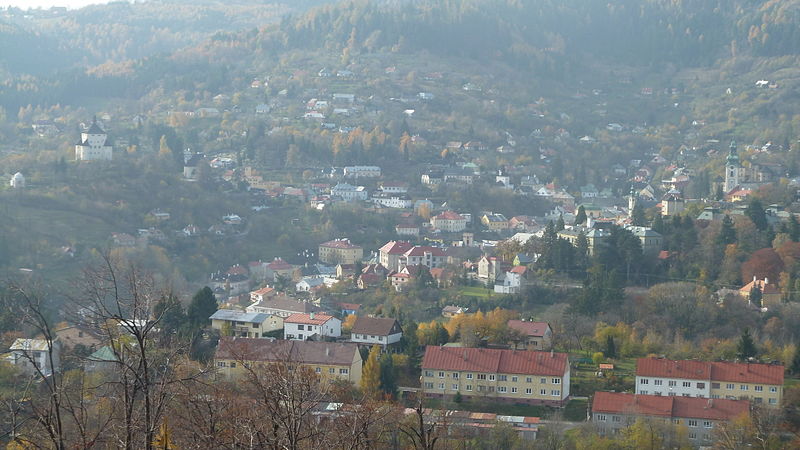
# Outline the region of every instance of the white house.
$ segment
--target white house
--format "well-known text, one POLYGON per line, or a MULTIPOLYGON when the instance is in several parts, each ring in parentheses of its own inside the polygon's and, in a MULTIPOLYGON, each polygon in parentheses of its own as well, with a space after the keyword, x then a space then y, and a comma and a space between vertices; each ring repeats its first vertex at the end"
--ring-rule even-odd
POLYGON ((346 166, 343 171, 345 178, 377 178, 381 176, 381 168, 377 166, 346 166))
POLYGON ((78 161, 101 160, 112 160, 112 147, 106 145, 107 135, 103 129, 97 124, 96 117, 87 131, 81 133, 80 141, 75 146, 75 157, 78 161))
POLYGON ((512 270, 504 273, 499 281, 498 279, 494 287, 494 292, 504 294, 513 294, 518 293, 521 291, 523 284, 523 277, 521 272, 512 270))
POLYGON ((309 277, 305 277, 298 282, 295 286, 296 291, 301 292, 309 292, 319 287, 324 285, 324 277, 310 276, 309 277))
POLYGON ((326 337, 335 338, 341 336, 341 320, 335 317, 326 314, 310 312, 312 313, 295 313, 284 319, 284 338, 292 340, 318 340, 326 337))
POLYGON ((11 187, 15 189, 20 189, 25 187, 26 183, 25 177, 19 171, 12 176, 9 183, 11 187))
POLYGON ((50 346, 47 340, 41 339, 29 339, 17 338, 10 347, 7 358, 9 362, 26 373, 38 375, 40 370, 42 376, 49 376, 60 369, 60 351, 61 347, 58 341, 52 341, 52 352, 53 360, 51 365, 49 354, 50 346))
POLYGON ((331 195, 335 197, 339 197, 348 202, 367 200, 368 192, 364 186, 354 186, 347 183, 336 183, 338 184, 331 189, 331 195))
POLYGON ((224 331, 229 330, 232 335, 242 337, 260 338, 265 336, 265 333, 283 328, 283 320, 280 316, 261 313, 255 313, 224 309, 220 309, 208 318, 212 321, 212 328, 217 330, 224 331))
POLYGON ((358 317, 353 326, 351 332, 351 341, 357 343, 371 345, 376 344, 385 347, 392 344, 398 343, 402 337, 402 329, 399 323, 396 319, 390 318, 358 317))

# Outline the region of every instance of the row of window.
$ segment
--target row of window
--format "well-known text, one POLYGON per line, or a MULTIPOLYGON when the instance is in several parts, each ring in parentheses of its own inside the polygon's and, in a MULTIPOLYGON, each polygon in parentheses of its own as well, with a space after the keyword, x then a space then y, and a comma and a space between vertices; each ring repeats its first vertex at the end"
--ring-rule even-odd
MULTIPOLYGON (((489 381, 498 381, 505 382, 510 380, 515 383, 519 381, 519 376, 510 376, 502 374, 498 375, 492 374, 484 374, 478 373, 475 378, 479 380, 487 380, 487 376, 489 381)), ((438 371, 437 376, 440 378, 446 378, 449 373, 442 371, 438 371)), ((459 379, 460 375, 459 372, 452 372, 449 376, 453 379, 459 379)), ((561 384, 561 378, 551 378, 551 384, 561 384)), ((424 374, 427 377, 434 377, 434 371, 426 370, 424 374)), ((547 384, 547 378, 541 377, 539 380, 539 384, 547 384)), ((466 373, 465 378, 469 380, 473 379, 473 373, 466 373)), ((533 377, 525 377, 526 383, 533 383, 533 377)))
MULTIPOLYGON (((235 368, 237 364, 236 362, 230 362, 230 363, 223 361, 218 361, 216 366, 222 368, 226 367, 235 368)), ((349 375, 349 369, 347 368, 339 368, 339 375, 349 375)), ((336 374, 336 369, 334 368, 328 368, 328 374, 336 374)), ((315 373, 320 374, 322 373, 322 368, 316 366, 315 373)), ((293 367, 289 367, 289 371, 293 369, 293 367)), ((245 367, 249 367, 248 364, 245 364, 245 367)))
MULTIPOLYGON (((504 386, 497 386, 497 393, 508 393, 509 391, 508 387, 504 386)), ((551 390, 549 395, 560 397, 562 391, 558 390, 551 390)), ((426 389, 434 389, 434 382, 426 382, 424 385, 426 389)), ((525 395, 533 395, 533 388, 525 388, 525 395)), ((440 390, 446 390, 446 383, 439 383, 437 387, 440 390)), ((455 391, 459 391, 459 385, 455 383, 451 385, 451 390, 455 391)), ((467 384, 464 389, 469 392, 473 392, 473 385, 467 384)), ((510 393, 515 394, 519 393, 518 388, 516 387, 510 387, 510 393)), ((540 389, 539 395, 544 396, 548 395, 546 389, 540 389)), ((477 386, 478 390, 482 392, 486 390, 484 385, 477 386)), ((494 392, 494 386, 490 386, 487 391, 494 392)))
MULTIPOLYGON (((690 427, 698 427, 700 422, 696 419, 688 419, 686 424, 690 427)), ((598 414, 594 417, 596 421, 603 422, 607 421, 608 417, 604 414, 598 414)), ((617 423, 621 422, 622 420, 621 416, 615 415, 611 415, 611 421, 617 423)), ((703 421, 703 428, 713 428, 713 424, 712 421, 705 420, 707 421, 703 421)), ((673 419, 673 424, 681 424, 681 419, 673 419)))
MULTIPOLYGON (((703 382, 696 382, 696 389, 705 389, 707 383, 703 382)), ((664 380, 658 379, 653 379, 653 385, 658 386, 662 386, 664 380)), ((733 383, 727 383, 725 389, 730 390, 735 390, 737 386, 733 383)), ((682 387, 687 388, 691 388, 693 384, 689 381, 682 381, 682 387)), ((646 385, 650 384, 650 380, 646 378, 640 378, 640 385, 646 385)), ((668 380, 668 387, 677 387, 677 380, 668 380)), ((715 382, 710 384, 712 389, 721 389, 721 384, 715 382)), ((745 391, 749 390, 749 385, 745 384, 739 385, 739 390, 745 391)), ((764 387, 760 385, 754 386, 754 390, 761 393, 764 389, 764 387)), ((775 386, 770 386, 769 391, 772 393, 776 393, 778 388, 775 386)))

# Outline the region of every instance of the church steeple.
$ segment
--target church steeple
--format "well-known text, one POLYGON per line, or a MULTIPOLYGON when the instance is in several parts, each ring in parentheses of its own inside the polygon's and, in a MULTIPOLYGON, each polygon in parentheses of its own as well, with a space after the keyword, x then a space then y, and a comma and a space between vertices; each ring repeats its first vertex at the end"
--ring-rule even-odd
POLYGON ((635 208, 636 202, 636 195, 635 190, 633 185, 631 185, 631 186, 628 199, 628 213, 629 217, 632 217, 634 208, 635 208))
POLYGON ((731 141, 729 149, 729 153, 726 159, 724 192, 729 193, 739 185, 739 169, 741 166, 735 141, 731 141))

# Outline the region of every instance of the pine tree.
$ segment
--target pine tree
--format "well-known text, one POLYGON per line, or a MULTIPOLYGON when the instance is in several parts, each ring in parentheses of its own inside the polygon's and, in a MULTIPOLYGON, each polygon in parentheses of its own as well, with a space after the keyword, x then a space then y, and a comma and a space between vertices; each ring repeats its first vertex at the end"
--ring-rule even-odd
POLYGON ((394 363, 392 356, 388 353, 384 353, 379 359, 380 371, 380 389, 386 394, 393 397, 395 396, 397 388, 396 377, 394 363))
POLYGON ((367 395, 375 395, 380 388, 381 374, 381 369, 378 357, 381 348, 377 345, 374 345, 370 350, 365 364, 364 365, 362 371, 362 376, 360 382, 360 387, 363 393, 367 395))
POLYGON ((168 294, 160 299, 153 308, 153 314, 155 318, 160 318, 159 327, 164 335, 170 335, 178 331, 186 322, 186 317, 183 307, 177 297, 172 294, 168 294))
POLYGON ((632 221, 634 226, 645 226, 647 223, 644 209, 640 202, 636 202, 633 209, 632 214, 632 221))
POLYGON ((563 219, 563 214, 560 214, 559 217, 558 221, 556 222, 555 229, 556 232, 561 231, 565 229, 565 223, 563 219))
POLYGON ((792 213, 789 220, 788 232, 792 241, 796 242, 800 241, 800 224, 792 213))
POLYGON ((800 374, 800 345, 797 345, 794 353, 790 367, 790 371, 794 374, 796 375, 800 374))
POLYGON ((193 297, 187 311, 188 318, 192 325, 199 328, 204 326, 209 322, 209 317, 217 311, 218 307, 217 299, 210 288, 207 286, 198 291, 193 297))
POLYGON ((605 357, 613 359, 616 358, 616 350, 615 343, 613 337, 614 336, 609 335, 607 336, 606 347, 606 348, 604 352, 605 357))
POLYGON ((754 287, 750 290, 749 297, 750 302, 758 307, 761 307, 761 304, 763 296, 761 289, 757 286, 752 286, 754 287))
POLYGON ((737 240, 736 231, 733 225, 733 220, 726 214, 722 220, 720 231, 717 237, 717 242, 722 245, 736 244, 737 240))
POLYGON ((663 235, 665 232, 665 225, 663 221, 663 216, 660 214, 656 214, 653 221, 651 226, 653 230, 663 235))
POLYGON ((753 198, 750 202, 745 210, 745 215, 749 217, 759 231, 763 231, 767 229, 768 225, 765 212, 763 207, 758 199, 753 198))
POLYGON ((578 209, 576 216, 574 225, 579 225, 586 222, 587 220, 587 216, 584 208, 582 204, 578 209))
POLYGON ((742 360, 747 360, 752 357, 756 356, 758 352, 756 346, 750 333, 749 328, 746 328, 741 336, 739 341, 737 345, 737 357, 742 360))

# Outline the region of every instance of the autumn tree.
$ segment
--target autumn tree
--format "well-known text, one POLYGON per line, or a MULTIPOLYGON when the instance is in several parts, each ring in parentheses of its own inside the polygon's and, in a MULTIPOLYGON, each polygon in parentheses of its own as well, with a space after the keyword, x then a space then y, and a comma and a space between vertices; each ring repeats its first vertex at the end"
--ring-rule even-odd
POLYGON ((381 383, 381 366, 379 361, 380 347, 377 345, 373 345, 370 351, 362 370, 362 376, 360 381, 360 385, 362 392, 369 396, 375 396, 378 391, 379 391, 381 383))

